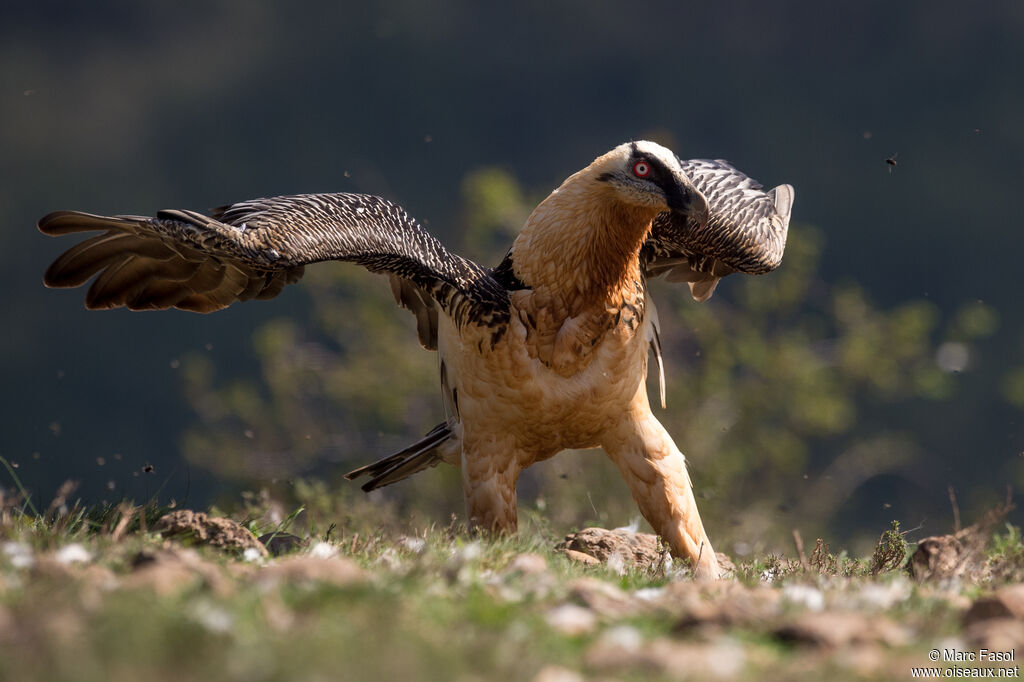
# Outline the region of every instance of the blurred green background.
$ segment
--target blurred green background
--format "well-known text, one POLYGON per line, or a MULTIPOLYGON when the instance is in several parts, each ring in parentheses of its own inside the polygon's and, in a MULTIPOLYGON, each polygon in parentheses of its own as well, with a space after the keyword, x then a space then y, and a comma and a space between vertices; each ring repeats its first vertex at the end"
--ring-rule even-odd
MULTIPOLYGON (((865 2, 617 3, 589 1, 488 6, 470 2, 5 3, 0 10, 0 217, 4 332, 0 337, 0 450, 36 497, 47 501, 65 479, 79 480, 84 500, 171 497, 199 506, 267 485, 287 496, 291 480, 320 479, 337 495, 354 494, 339 474, 408 442, 441 419, 435 356, 417 349, 413 317, 393 306, 385 281, 348 265, 320 266, 274 301, 241 305, 215 314, 86 312, 81 291, 48 291, 40 283, 45 266, 69 244, 38 235, 33 223, 52 209, 145 214, 167 207, 202 209, 256 196, 319 191, 361 191, 396 199, 455 249, 494 264, 535 202, 594 157, 626 139, 656 138, 685 158, 726 158, 768 186, 790 182, 798 195, 787 257, 779 271, 761 278, 729 277, 708 304, 694 304, 684 287, 655 286, 668 354, 669 410, 658 413, 688 455, 710 533, 727 552, 782 545, 794 527, 853 544, 875 536, 891 519, 943 533, 953 521, 947 488, 954 486, 964 518, 1024 484, 1024 316, 1018 303, 1021 259, 1019 188, 1024 150, 1024 9, 1020 2, 865 2)), ((542 509, 557 530, 581 523, 625 525, 637 514, 624 485, 600 452, 568 453, 532 469, 520 485, 521 503, 542 509)), ((439 469, 377 494, 380 504, 442 523, 462 506, 456 471, 439 469)))

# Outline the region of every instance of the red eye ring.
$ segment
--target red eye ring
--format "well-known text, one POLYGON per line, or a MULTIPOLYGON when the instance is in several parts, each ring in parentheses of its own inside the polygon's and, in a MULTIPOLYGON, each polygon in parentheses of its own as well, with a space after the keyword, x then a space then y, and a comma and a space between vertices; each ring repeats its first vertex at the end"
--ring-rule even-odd
POLYGON ((643 160, 639 160, 633 164, 633 171, 634 175, 640 178, 645 178, 649 176, 651 169, 650 164, 643 160))

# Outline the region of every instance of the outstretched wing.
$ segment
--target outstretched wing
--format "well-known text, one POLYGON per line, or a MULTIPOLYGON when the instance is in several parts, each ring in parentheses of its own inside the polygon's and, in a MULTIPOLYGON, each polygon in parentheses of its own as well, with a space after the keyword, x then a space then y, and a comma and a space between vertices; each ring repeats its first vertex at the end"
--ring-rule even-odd
POLYGON ((700 302, 710 298, 720 278, 734 272, 757 274, 769 272, 779 265, 784 251, 794 196, 792 185, 781 185, 766 192, 760 184, 722 160, 691 160, 681 162, 684 172, 707 200, 709 211, 708 221, 700 224, 679 214, 665 212, 656 218, 643 252, 646 274, 652 278, 667 273, 668 281, 685 281, 689 283, 693 297, 700 302))
POLYGON ((176 308, 204 313, 218 310, 238 301, 275 297, 285 285, 299 281, 306 264, 330 260, 353 261, 372 271, 389 274, 397 301, 417 314, 421 344, 435 348, 437 307, 450 315, 460 326, 470 322, 495 324, 508 317, 508 293, 484 268, 445 249, 399 206, 376 196, 340 193, 299 195, 251 200, 216 209, 209 216, 186 210, 162 210, 153 218, 134 216, 107 217, 64 211, 49 214, 39 221, 39 231, 52 236, 81 232, 103 231, 69 249, 49 267, 43 281, 50 287, 77 287, 96 276, 85 298, 88 309, 124 307, 134 310, 176 308))

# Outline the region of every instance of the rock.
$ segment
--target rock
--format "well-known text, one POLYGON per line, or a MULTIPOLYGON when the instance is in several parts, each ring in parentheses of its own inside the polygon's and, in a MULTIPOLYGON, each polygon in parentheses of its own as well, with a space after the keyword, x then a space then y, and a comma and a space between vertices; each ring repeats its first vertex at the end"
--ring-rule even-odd
POLYGON ((182 591, 207 587, 216 594, 224 596, 234 593, 234 585, 222 572, 217 565, 203 560, 194 550, 172 546, 156 549, 145 549, 137 553, 132 559, 133 572, 121 579, 121 586, 130 589, 149 589, 163 596, 175 594, 182 591))
POLYGON ((79 543, 71 543, 62 547, 54 553, 54 559, 60 564, 86 563, 92 560, 92 555, 84 546, 79 543))
POLYGON ((649 602, 633 598, 632 596, 611 583, 593 578, 580 578, 570 582, 568 586, 570 597, 586 606, 592 611, 601 616, 612 619, 619 619, 632 616, 644 611, 650 610, 649 602))
POLYGON ((257 574, 261 583, 275 584, 279 582, 296 583, 323 583, 341 587, 363 582, 368 578, 362 568, 352 560, 343 557, 325 558, 310 556, 292 556, 268 565, 257 574))
POLYGON ((718 560, 719 566, 723 575, 722 577, 731 577, 735 572, 736 568, 734 563, 729 556, 722 552, 716 552, 716 556, 718 560))
POLYGON ((994 594, 977 599, 964 615, 964 623, 968 626, 979 621, 994 619, 1024 619, 1024 584, 1015 584, 1000 588, 994 594))
MULTIPOLYGON (((636 532, 622 528, 613 530, 591 527, 568 535, 555 549, 565 553, 572 559, 588 565, 606 563, 621 571, 626 568, 635 566, 645 568, 663 565, 668 552, 660 545, 658 535, 636 532), (580 554, 592 559, 584 559, 580 554)), ((732 574, 736 568, 728 555, 718 552, 716 555, 723 574, 732 574)))
POLYGON ((11 566, 18 569, 29 568, 35 563, 35 556, 31 548, 26 542, 6 541, 0 547, 0 551, 7 559, 11 566))
POLYGON ((999 617, 1001 618, 988 618, 970 623, 965 629, 964 637, 969 646, 974 650, 987 649, 991 651, 1005 651, 1024 648, 1024 622, 1013 618, 999 617))
POLYGON ((589 555, 604 564, 612 555, 618 555, 630 565, 648 566, 656 564, 661 561, 662 552, 659 547, 658 538, 654 534, 632 532, 624 529, 610 530, 592 527, 567 535, 557 549, 564 551, 574 551, 589 555))
POLYGON ((749 587, 737 582, 696 583, 692 582, 678 582, 667 585, 658 605, 660 610, 679 619, 675 627, 676 632, 698 627, 749 627, 760 628, 763 623, 776 621, 781 611, 782 596, 779 590, 766 586, 749 587))
POLYGON ((399 539, 399 544, 414 554, 421 554, 426 548, 426 541, 423 537, 413 536, 404 536, 399 539))
POLYGON ((934 536, 922 539, 908 563, 907 569, 911 576, 920 581, 958 578, 975 582, 992 578, 992 568, 989 564, 986 550, 990 543, 993 529, 1000 525, 1014 507, 1008 500, 1006 504, 996 506, 985 513, 977 522, 950 535, 934 536))
POLYGON ((280 532, 272 532, 261 536, 257 539, 267 550, 271 556, 279 556, 291 553, 304 548, 308 545, 307 540, 292 534, 280 532))
POLYGON ((254 548, 264 557, 269 555, 266 548, 251 532, 230 519, 218 517, 211 517, 204 513, 190 510, 178 510, 162 516, 153 528, 165 537, 180 540, 186 540, 199 545, 207 545, 217 548, 240 553, 249 548, 254 548))
POLYGON ((794 605, 800 606, 811 611, 823 611, 825 607, 825 596, 823 592, 814 586, 796 583, 782 586, 781 594, 784 601, 794 605))
POLYGON ((921 599, 943 601, 948 608, 962 612, 966 612, 973 603, 970 598, 961 593, 961 585, 949 583, 947 584, 925 584, 916 588, 916 593, 921 599))
POLYGON ((861 613, 830 611, 828 612, 808 612, 775 630, 775 634, 781 640, 832 649, 837 649, 853 644, 883 643, 892 646, 903 646, 910 640, 909 634, 905 629, 884 617, 869 618, 861 613))
POLYGON ((106 602, 107 593, 117 589, 120 583, 113 571, 102 565, 90 564, 76 569, 77 577, 79 584, 79 598, 84 607, 91 611, 96 611, 102 608, 106 602))
POLYGON ((946 535, 944 536, 934 536, 922 539, 910 560, 908 568, 911 575, 919 581, 934 580, 957 577, 961 574, 964 562, 964 545, 956 535, 946 535))
POLYGON ((546 558, 538 554, 524 553, 514 556, 504 571, 491 577, 489 588, 497 598, 507 602, 518 602, 528 597, 535 599, 544 599, 550 594, 556 583, 556 578, 549 568, 546 558))
POLYGON ((540 575, 548 572, 548 567, 546 559, 541 555, 533 553, 524 553, 515 556, 509 564, 506 572, 509 574, 532 575, 540 575))
POLYGON ((328 542, 323 541, 319 541, 311 547, 309 551, 309 556, 316 558, 324 558, 322 559, 333 558, 339 554, 339 550, 337 546, 328 542))
POLYGON ((746 664, 746 655, 742 646, 731 639, 724 638, 708 643, 681 642, 667 638, 660 638, 638 647, 622 646, 606 638, 602 637, 589 648, 584 656, 585 666, 596 672, 627 672, 636 671, 667 676, 673 679, 732 679, 739 675, 746 664))
POLYGON ((567 550, 563 550, 565 554, 570 560, 587 566, 596 565, 600 565, 601 562, 596 558, 588 554, 574 550, 569 549, 567 550))
POLYGON ((871 610, 887 610, 898 604, 905 602, 913 594, 913 584, 906 576, 899 575, 887 582, 870 582, 862 585, 855 594, 854 601, 863 608, 871 610))
POLYGON ((162 562, 145 565, 122 579, 122 587, 129 589, 146 589, 162 596, 169 596, 188 589, 195 589, 202 585, 203 579, 201 575, 183 563, 175 562, 162 562))
POLYGON ((922 539, 908 563, 908 573, 918 581, 960 579, 976 582, 991 578, 991 568, 988 561, 986 550, 992 535, 992 528, 995 522, 1007 513, 1009 507, 992 510, 980 521, 951 535, 935 536, 922 539))

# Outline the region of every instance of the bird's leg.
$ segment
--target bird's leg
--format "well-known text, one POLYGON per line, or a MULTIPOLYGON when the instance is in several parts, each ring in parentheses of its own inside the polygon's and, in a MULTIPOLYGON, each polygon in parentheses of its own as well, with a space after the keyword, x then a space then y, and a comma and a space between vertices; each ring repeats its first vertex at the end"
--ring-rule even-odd
POLYGON ((655 530, 669 545, 673 554, 692 561, 697 577, 714 579, 719 577, 720 571, 717 558, 704 529, 697 508, 684 457, 664 428, 650 412, 644 393, 642 402, 644 410, 630 414, 606 436, 603 446, 624 477, 641 512, 655 530))
POLYGON ((516 484, 521 468, 516 456, 491 438, 485 443, 464 441, 461 463, 461 469, 468 525, 473 529, 504 534, 516 533, 517 525, 517 501, 516 484))

